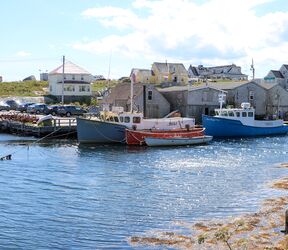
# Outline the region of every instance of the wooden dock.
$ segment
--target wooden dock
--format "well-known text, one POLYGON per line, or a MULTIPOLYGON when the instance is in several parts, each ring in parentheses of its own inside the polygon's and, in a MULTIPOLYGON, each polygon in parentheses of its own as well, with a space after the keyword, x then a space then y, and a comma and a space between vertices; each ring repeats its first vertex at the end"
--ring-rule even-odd
MULTIPOLYGON (((50 134, 54 137, 67 137, 71 138, 76 137, 77 133, 77 126, 75 117, 63 118, 65 117, 53 117, 53 119, 37 124, 37 122, 24 122, 18 119, 11 117, 8 116, 0 118, 0 132, 10 133, 13 134, 26 135, 38 137, 42 137, 50 134)), ((41 118, 41 116, 33 116, 37 118, 36 120, 41 118)))

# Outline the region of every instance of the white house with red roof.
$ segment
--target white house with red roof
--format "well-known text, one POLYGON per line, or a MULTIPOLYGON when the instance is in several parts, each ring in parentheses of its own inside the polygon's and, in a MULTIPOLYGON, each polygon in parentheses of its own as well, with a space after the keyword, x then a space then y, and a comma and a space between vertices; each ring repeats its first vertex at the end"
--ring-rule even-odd
POLYGON ((93 76, 89 72, 75 64, 69 61, 64 64, 64 75, 63 72, 63 64, 50 72, 48 75, 49 87, 49 93, 54 96, 59 100, 61 100, 63 94, 65 101, 75 101, 83 99, 87 97, 91 98, 92 91, 91 88, 91 84, 93 76))

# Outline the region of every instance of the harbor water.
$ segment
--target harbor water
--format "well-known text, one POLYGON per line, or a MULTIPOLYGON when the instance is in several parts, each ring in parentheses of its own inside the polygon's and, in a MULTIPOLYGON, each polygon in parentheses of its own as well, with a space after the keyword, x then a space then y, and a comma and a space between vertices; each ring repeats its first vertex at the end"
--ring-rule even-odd
POLYGON ((257 211, 264 199, 284 194, 268 186, 271 182, 287 175, 287 169, 277 167, 288 160, 287 150, 288 136, 232 140, 215 140, 206 145, 159 148, 137 147, 130 147, 123 145, 78 145, 77 141, 69 140, 48 140, 33 144, 34 139, 0 134, 0 156, 12 154, 12 159, 0 161, 0 249, 149 249, 149 246, 135 246, 129 244, 129 236, 142 236, 154 230, 172 230, 177 229, 176 221, 190 223, 217 218, 222 218, 257 211))

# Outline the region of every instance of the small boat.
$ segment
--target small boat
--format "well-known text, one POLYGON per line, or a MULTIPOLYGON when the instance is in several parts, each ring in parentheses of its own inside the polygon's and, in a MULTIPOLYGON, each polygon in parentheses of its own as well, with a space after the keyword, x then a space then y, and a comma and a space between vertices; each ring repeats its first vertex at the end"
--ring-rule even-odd
POLYGON ((165 138, 145 137, 145 143, 149 146, 171 146, 190 145, 194 145, 205 144, 209 142, 214 138, 211 136, 203 135, 205 136, 186 137, 177 137, 165 138))
POLYGON ((134 112, 120 112, 103 112, 99 118, 95 117, 87 118, 77 117, 77 138, 80 143, 125 143, 126 139, 125 134, 125 129, 128 128, 135 130, 172 130, 179 129, 177 130, 194 128, 195 124, 195 118, 179 117, 172 117, 154 118, 148 119, 144 118, 142 113, 134 112))
POLYGON ((191 138, 197 136, 203 136, 204 134, 204 128, 200 128, 194 127, 195 128, 187 129, 181 129, 161 130, 135 130, 126 128, 126 144, 131 145, 145 145, 145 138, 147 137, 160 138, 173 138, 180 137, 191 138))
POLYGON ((210 135, 214 137, 245 137, 266 136, 286 134, 288 133, 288 125, 284 123, 284 121, 280 119, 264 120, 255 120, 255 110, 250 105, 250 103, 242 103, 240 108, 221 108, 215 110, 216 115, 212 116, 202 115, 202 119, 203 127, 205 127, 205 134, 210 135))

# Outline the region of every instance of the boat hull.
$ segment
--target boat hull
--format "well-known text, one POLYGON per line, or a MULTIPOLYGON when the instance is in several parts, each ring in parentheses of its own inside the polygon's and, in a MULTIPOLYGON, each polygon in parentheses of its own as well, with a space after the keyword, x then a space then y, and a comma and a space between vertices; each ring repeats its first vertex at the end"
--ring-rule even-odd
POLYGON ((286 134, 288 133, 288 126, 284 124, 284 125, 272 127, 260 127, 243 125, 239 120, 235 120, 218 117, 215 117, 204 115, 203 114, 202 119, 203 126, 205 129, 205 134, 210 135, 214 137, 247 137, 266 136, 286 134))
POLYGON ((129 145, 145 145, 145 138, 148 137, 167 138, 180 137, 184 137, 189 138, 197 136, 203 136, 204 132, 203 134, 204 129, 202 128, 194 128, 189 130, 185 129, 164 130, 138 130, 126 129, 126 143, 129 145))
POLYGON ((213 139, 213 137, 211 136, 195 136, 197 137, 187 138, 163 138, 146 137, 145 140, 146 144, 149 146, 172 146, 191 145, 196 145, 203 144, 207 143, 213 139))
POLYGON ((100 143, 104 144, 117 143, 124 143, 125 141, 125 132, 126 126, 112 122, 96 120, 82 118, 78 117, 80 118, 77 118, 77 136, 78 142, 83 143, 100 143))

